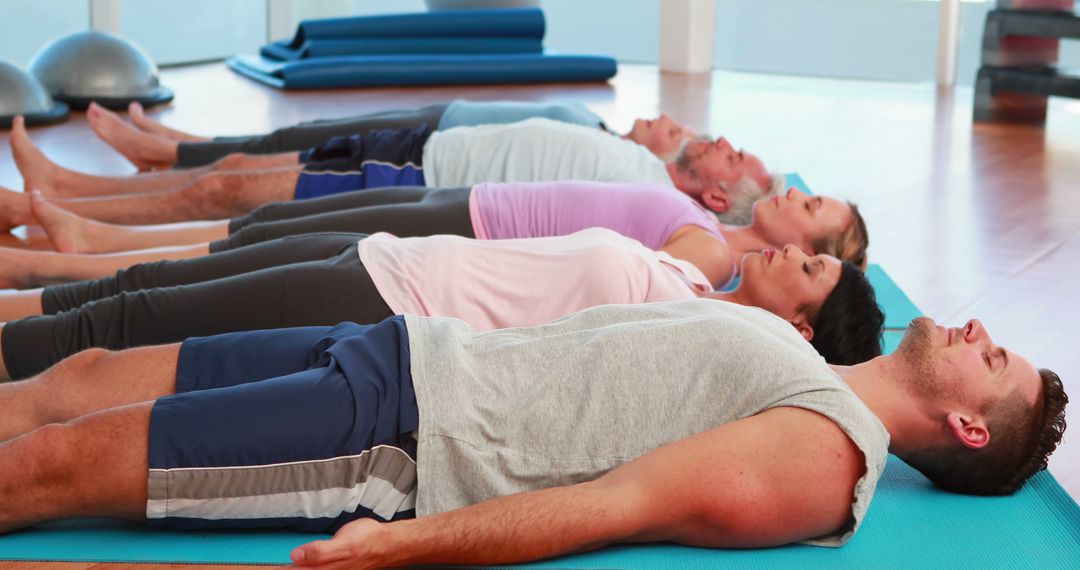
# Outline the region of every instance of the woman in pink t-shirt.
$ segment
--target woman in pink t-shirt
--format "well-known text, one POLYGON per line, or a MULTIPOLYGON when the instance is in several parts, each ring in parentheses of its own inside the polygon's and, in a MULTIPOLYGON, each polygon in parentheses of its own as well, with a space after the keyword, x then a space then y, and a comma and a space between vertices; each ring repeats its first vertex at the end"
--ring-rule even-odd
MULTIPOLYGON (((747 252, 793 244, 808 252, 825 253, 864 266, 867 235, 863 221, 853 205, 829 197, 809 196, 796 190, 755 202, 751 224, 743 227, 721 226, 713 215, 688 196, 667 186, 648 184, 618 184, 587 182, 561 182, 553 183, 481 184, 472 188, 431 190, 422 188, 367 191, 280 206, 295 211, 297 205, 319 202, 318 211, 346 199, 350 205, 369 199, 378 205, 261 223, 262 216, 277 217, 273 205, 230 223, 231 235, 225 240, 188 246, 124 253, 102 258, 0 250, 0 262, 12 288, 104 276, 135 263, 167 259, 184 259, 225 251, 279 237, 322 231, 347 231, 367 234, 384 231, 403 237, 448 234, 485 239, 499 239, 560 236, 591 227, 604 227, 696 265, 718 289, 738 275, 738 260, 747 252), (401 203, 384 204, 390 196, 401 203)), ((220 222, 140 227, 121 227, 84 220, 51 206, 35 195, 34 206, 59 251, 111 252, 130 244, 131 235, 143 236, 137 242, 152 246, 203 239, 220 231, 220 222)), ((267 263, 291 254, 273 250, 267 263)))
POLYGON ((291 238, 315 249, 337 246, 337 253, 322 259, 239 273, 262 255, 245 248, 206 258, 146 266, 94 282, 50 287, 38 292, 38 311, 27 311, 16 304, 0 300, 0 318, 4 319, 2 353, 5 374, 15 379, 32 375, 76 352, 93 347, 119 348, 179 341, 190 337, 253 329, 335 324, 340 321, 377 322, 395 313, 460 317, 478 330, 540 324, 590 306, 615 303, 630 304, 704 296, 761 307, 789 321, 809 340, 838 338, 818 331, 830 322, 845 322, 845 342, 818 346, 826 356, 843 363, 875 356, 881 319, 871 319, 861 342, 852 343, 850 318, 838 320, 828 308, 860 300, 875 308, 872 289, 858 268, 825 255, 807 256, 793 246, 750 253, 740 260, 745 274, 737 290, 714 294, 705 276, 694 266, 605 229, 594 228, 563 237, 482 241, 453 236, 399 239, 383 233, 360 240, 353 234, 313 234, 291 238), (218 277, 199 281, 168 282, 195 274, 218 277), (154 280, 163 287, 134 288, 138 283, 154 280), (11 320, 20 317, 43 313, 48 316, 11 320))

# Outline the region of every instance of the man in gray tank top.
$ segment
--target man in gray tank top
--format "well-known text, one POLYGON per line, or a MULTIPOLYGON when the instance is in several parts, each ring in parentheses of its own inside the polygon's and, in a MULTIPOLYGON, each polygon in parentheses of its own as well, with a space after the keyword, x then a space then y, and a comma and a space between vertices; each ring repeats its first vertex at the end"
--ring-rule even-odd
POLYGON ((1042 467, 1063 433, 1065 396, 1057 376, 994 344, 978 320, 950 330, 922 317, 912 323, 896 353, 850 367, 828 366, 787 322, 759 309, 699 299, 642 305, 593 307, 542 326, 476 333, 454 318, 395 317, 377 325, 239 333, 114 353, 84 351, 34 379, 0 389, 0 440, 28 431, 0 448, 0 531, 63 516, 114 516, 172 528, 280 526, 285 516, 299 520, 290 527, 337 531, 335 538, 296 548, 292 559, 301 566, 340 562, 359 568, 425 563, 506 564, 592 549, 615 542, 666 541, 709 547, 762 547, 795 542, 837 547, 851 538, 863 519, 890 450, 948 490, 978 494, 1010 494, 1042 467))

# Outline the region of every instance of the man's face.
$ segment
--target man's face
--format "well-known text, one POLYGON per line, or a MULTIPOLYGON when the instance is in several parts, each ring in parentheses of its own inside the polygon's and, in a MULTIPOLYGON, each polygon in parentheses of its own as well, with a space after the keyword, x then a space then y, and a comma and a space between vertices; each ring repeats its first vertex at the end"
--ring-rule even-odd
POLYGON ((811 244, 816 240, 827 235, 833 235, 843 231, 852 221, 852 210, 847 204, 834 198, 819 196, 810 196, 793 188, 783 195, 764 198, 755 202, 751 224, 762 238, 773 244, 793 243, 806 251, 812 251, 811 244))
POLYGON ((698 181, 703 188, 713 187, 719 184, 730 185, 745 177, 749 177, 756 181, 762 188, 768 188, 770 180, 768 171, 762 161, 754 155, 734 148, 725 138, 720 137, 713 141, 706 139, 696 139, 686 144, 676 161, 678 168, 690 178, 698 181))
POLYGON ((1028 404, 1034 404, 1038 398, 1041 382, 1038 372, 1026 359, 994 343, 979 320, 968 321, 963 327, 947 328, 936 324, 932 319, 921 317, 910 323, 898 349, 899 356, 908 364, 912 374, 910 384, 921 394, 930 398, 939 398, 952 403, 962 403, 983 409, 989 403, 1009 396, 1018 389, 1028 404))
POLYGON ((739 288, 750 303, 786 319, 795 318, 800 308, 807 308, 815 314, 839 282, 842 270, 841 262, 836 258, 825 255, 808 256, 795 245, 787 245, 781 250, 770 249, 748 254, 742 258, 742 277, 739 288))
POLYGON ((629 139, 646 147, 662 160, 667 162, 675 159, 683 145, 684 141, 697 137, 696 132, 692 129, 676 122, 669 116, 662 113, 658 118, 652 120, 640 119, 635 120, 633 127, 628 136, 629 139))

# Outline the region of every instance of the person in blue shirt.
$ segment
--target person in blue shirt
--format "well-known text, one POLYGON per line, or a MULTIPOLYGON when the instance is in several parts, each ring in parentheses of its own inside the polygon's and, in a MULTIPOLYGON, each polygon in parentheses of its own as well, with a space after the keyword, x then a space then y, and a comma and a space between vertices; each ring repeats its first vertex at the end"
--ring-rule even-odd
MULTIPOLYGON (((205 166, 234 153, 253 154, 271 154, 302 150, 321 145, 334 137, 368 133, 375 130, 398 130, 427 127, 434 131, 463 126, 511 123, 538 117, 611 131, 600 117, 581 104, 573 101, 545 102, 492 101, 484 102, 456 100, 446 104, 436 104, 414 109, 391 110, 349 117, 304 122, 263 134, 232 137, 203 137, 172 129, 145 116, 141 104, 132 103, 129 109, 130 124, 103 107, 92 105, 87 114, 91 127, 100 138, 142 170, 205 166)), ((645 128, 650 121, 638 118, 630 132, 619 136, 642 144, 666 161, 674 158, 680 147, 653 135, 645 128)), ((655 120, 665 122, 680 142, 698 136, 695 131, 662 114, 655 120)))

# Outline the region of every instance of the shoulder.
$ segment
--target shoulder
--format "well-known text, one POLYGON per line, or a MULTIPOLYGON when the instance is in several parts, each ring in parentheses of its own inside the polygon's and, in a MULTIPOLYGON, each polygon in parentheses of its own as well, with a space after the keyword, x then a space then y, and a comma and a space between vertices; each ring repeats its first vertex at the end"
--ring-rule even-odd
POLYGON ((840 533, 851 525, 856 485, 867 469, 863 453, 835 422, 813 411, 792 407, 778 407, 757 414, 752 419, 757 429, 748 434, 744 444, 754 449, 753 477, 743 490, 753 508, 739 513, 729 513, 724 506, 717 506, 728 520, 736 520, 738 530, 750 536, 772 537, 771 542, 779 544, 840 533))
POLYGON ((837 425, 823 416, 802 408, 776 407, 667 445, 612 472, 610 480, 623 480, 632 485, 633 495, 646 498, 634 508, 649 515, 651 540, 671 540, 690 545, 729 548, 767 547, 822 537, 844 535, 852 526, 855 489, 866 468, 862 453, 837 425))

